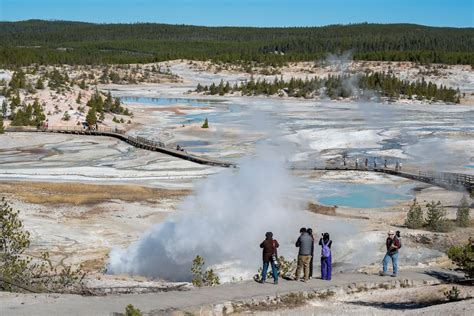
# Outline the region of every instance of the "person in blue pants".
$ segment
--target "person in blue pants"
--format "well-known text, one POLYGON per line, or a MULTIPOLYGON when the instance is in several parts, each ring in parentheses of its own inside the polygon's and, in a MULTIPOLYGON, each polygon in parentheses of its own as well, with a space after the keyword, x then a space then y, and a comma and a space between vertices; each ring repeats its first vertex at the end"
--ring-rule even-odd
POLYGON ((332 240, 330 240, 330 236, 329 233, 324 233, 321 238, 318 245, 322 246, 321 253, 321 278, 324 280, 331 280, 332 272, 332 257, 331 252, 332 240))
POLYGON ((388 236, 386 240, 386 248, 387 250, 383 260, 383 271, 379 272, 381 276, 387 276, 388 266, 390 259, 392 262, 393 270, 392 277, 396 277, 398 272, 398 260, 399 250, 401 246, 400 240, 395 236, 394 232, 390 230, 388 233, 388 236))
POLYGON ((277 266, 276 257, 277 259, 277 249, 279 245, 277 240, 273 239, 273 235, 272 232, 266 232, 266 239, 260 244, 260 248, 263 248, 263 254, 262 252, 263 261, 263 265, 261 281, 262 285, 266 282, 266 278, 269 265, 271 264, 272 269, 272 273, 274 281, 274 284, 278 284, 278 276, 279 272, 277 266))

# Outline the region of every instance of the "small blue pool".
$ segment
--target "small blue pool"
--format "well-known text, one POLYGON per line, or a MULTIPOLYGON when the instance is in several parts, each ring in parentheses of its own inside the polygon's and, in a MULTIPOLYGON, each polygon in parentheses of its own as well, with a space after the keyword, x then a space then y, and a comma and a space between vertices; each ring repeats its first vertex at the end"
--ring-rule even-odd
POLYGON ((317 200, 324 205, 333 205, 357 208, 378 208, 387 207, 396 204, 400 201, 411 200, 413 196, 410 191, 412 187, 411 185, 399 186, 401 187, 389 186, 386 184, 375 185, 363 184, 338 184, 330 183, 328 187, 317 195, 317 200))
POLYGON ((219 101, 200 99, 176 98, 162 98, 140 97, 136 97, 126 96, 121 98, 122 102, 130 104, 146 104, 158 106, 167 106, 179 104, 182 104, 194 106, 205 106, 221 102, 219 101))

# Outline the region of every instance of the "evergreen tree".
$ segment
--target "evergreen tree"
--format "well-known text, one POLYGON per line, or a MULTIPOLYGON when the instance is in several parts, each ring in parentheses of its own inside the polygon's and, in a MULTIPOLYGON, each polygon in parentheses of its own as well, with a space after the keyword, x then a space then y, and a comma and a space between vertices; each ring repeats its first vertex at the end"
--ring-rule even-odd
POLYGON ((82 103, 81 102, 82 95, 81 92, 79 92, 77 97, 76 102, 78 104, 82 103))
POLYGON ((4 121, 2 116, 0 116, 0 134, 3 134, 5 131, 4 125, 4 121))
POLYGON ((79 85, 80 89, 86 90, 85 89, 87 88, 84 78, 80 83, 79 85))
POLYGON ((205 118, 205 120, 202 126, 202 128, 209 128, 208 119, 209 118, 205 118))
POLYGON ((90 127, 94 126, 97 122, 97 112, 95 108, 96 107, 90 107, 90 108, 86 116, 86 121, 90 127))
POLYGON ((466 196, 463 196, 463 197, 460 202, 460 204, 457 210, 456 217, 456 224, 461 227, 468 227, 470 223, 470 209, 468 201, 466 196))
POLYGON ((424 223, 423 216, 422 208, 421 207, 415 198, 412 205, 411 205, 406 217, 405 224, 408 228, 417 229, 423 227, 424 223))
POLYGON ((39 78, 36 83, 35 88, 39 90, 44 89, 44 83, 42 79, 40 78, 39 78))
POLYGON ((426 224, 429 229, 433 231, 440 232, 444 232, 448 231, 452 228, 446 217, 446 211, 439 200, 436 204, 433 200, 432 202, 427 204, 426 206, 428 210, 427 213, 427 217, 426 224))

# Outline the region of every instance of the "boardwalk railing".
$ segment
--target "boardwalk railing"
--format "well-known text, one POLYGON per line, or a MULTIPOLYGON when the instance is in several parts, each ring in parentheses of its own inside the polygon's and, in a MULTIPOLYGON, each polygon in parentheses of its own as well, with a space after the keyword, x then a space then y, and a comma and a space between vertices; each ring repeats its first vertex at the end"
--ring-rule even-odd
POLYGON ((354 171, 375 172, 382 173, 414 180, 434 185, 448 189, 461 190, 466 190, 469 192, 474 194, 474 175, 458 173, 421 171, 410 168, 402 168, 398 165, 392 166, 388 165, 385 167, 384 165, 377 167, 372 166, 374 165, 354 164, 347 163, 345 166, 332 163, 324 166, 319 166, 312 168, 312 170, 341 171, 354 171))
POLYGON ((196 163, 205 165, 225 167, 235 167, 236 165, 231 162, 196 156, 188 153, 183 150, 179 150, 165 146, 165 144, 159 141, 150 140, 139 136, 133 136, 127 135, 125 131, 120 129, 104 127, 94 128, 84 128, 81 126, 54 126, 50 127, 41 127, 37 128, 31 127, 9 127, 5 130, 8 132, 33 132, 56 133, 69 134, 113 137, 128 143, 135 147, 151 151, 159 152, 196 163))

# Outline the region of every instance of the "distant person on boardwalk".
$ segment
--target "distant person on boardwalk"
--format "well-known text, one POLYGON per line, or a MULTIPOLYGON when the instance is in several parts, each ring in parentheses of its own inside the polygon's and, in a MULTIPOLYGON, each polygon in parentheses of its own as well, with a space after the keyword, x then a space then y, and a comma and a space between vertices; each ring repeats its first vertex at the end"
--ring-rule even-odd
POLYGON ((355 168, 357 169, 359 164, 359 160, 360 159, 356 158, 355 163, 355 168))
POLYGON ((374 160, 374 168, 377 168, 377 162, 375 157, 374 160))
POLYGON ((307 232, 306 228, 300 228, 300 236, 296 242, 295 246, 299 248, 296 273, 295 276, 295 280, 299 280, 302 269, 304 272, 304 282, 307 282, 309 278, 309 267, 311 258, 311 254, 313 239, 307 232))
POLYGON ((387 159, 385 159, 384 162, 384 168, 387 168, 387 159))
POLYGON ((395 165, 395 171, 399 171, 399 162, 397 161, 395 165))
POLYGON ((331 280, 332 270, 332 256, 331 252, 332 240, 331 242, 329 233, 324 233, 319 241, 319 245, 322 246, 321 253, 321 278, 324 280, 331 280))
POLYGON ((396 277, 398 270, 398 260, 399 250, 401 247, 400 241, 392 230, 388 231, 388 236, 386 240, 386 254, 383 260, 383 271, 379 272, 381 276, 387 276, 388 265, 390 260, 392 261, 393 269, 392 277, 396 277))
POLYGON ((309 278, 312 278, 313 276, 313 269, 314 251, 314 236, 313 231, 311 228, 307 228, 307 232, 312 238, 311 256, 311 258, 309 266, 309 278))
POLYGON ((263 261, 263 265, 261 281, 262 285, 266 282, 266 278, 269 265, 271 264, 272 271, 274 282, 274 284, 278 284, 278 270, 276 262, 277 258, 277 249, 279 245, 277 240, 273 239, 273 233, 268 231, 265 235, 265 240, 260 244, 260 248, 263 248, 263 254, 262 252, 263 261))
POLYGON ((365 168, 368 168, 368 158, 365 158, 365 168))

